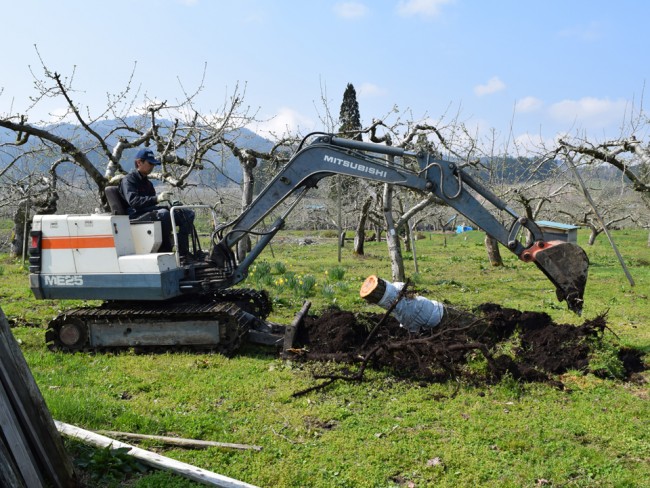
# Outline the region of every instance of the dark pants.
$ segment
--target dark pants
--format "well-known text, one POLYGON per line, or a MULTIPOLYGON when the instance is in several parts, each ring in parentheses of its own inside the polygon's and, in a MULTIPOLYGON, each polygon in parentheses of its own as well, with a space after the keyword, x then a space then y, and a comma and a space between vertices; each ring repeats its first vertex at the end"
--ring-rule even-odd
MULTIPOLYGON (((143 221, 160 221, 162 230, 162 242, 158 252, 172 252, 174 243, 172 235, 172 227, 171 214, 169 209, 162 207, 153 207, 144 213, 138 216, 131 217, 132 220, 143 221)), ((178 227, 177 240, 178 238, 178 252, 180 256, 186 256, 189 252, 189 237, 193 232, 193 224, 195 216, 194 210, 186 209, 174 210, 174 215, 175 223, 178 227)))

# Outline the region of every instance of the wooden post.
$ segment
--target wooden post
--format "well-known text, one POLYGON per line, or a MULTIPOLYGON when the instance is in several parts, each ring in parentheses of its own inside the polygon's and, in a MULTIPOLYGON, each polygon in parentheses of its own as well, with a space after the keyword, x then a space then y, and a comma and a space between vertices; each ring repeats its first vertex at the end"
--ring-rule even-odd
POLYGON ((97 434, 114 437, 137 440, 150 440, 169 445, 184 447, 192 449, 202 449, 212 447, 216 447, 232 449, 261 451, 263 447, 259 446, 234 443, 227 443, 212 441, 208 441, 165 436, 140 434, 134 433, 115 431, 111 431, 99 430, 97 434))
POLYGON ((15 463, 10 451, 4 440, 0 438, 0 486, 7 488, 27 488, 19 474, 19 470, 15 463))
POLYGON ((77 486, 71 461, 64 449, 63 444, 42 396, 17 343, 9 327, 8 321, 0 307, 0 435, 6 443, 2 451, 13 459, 13 464, 19 471, 13 473, 15 478, 23 481, 25 487, 34 488, 42 486, 51 486, 57 488, 68 488, 77 486))

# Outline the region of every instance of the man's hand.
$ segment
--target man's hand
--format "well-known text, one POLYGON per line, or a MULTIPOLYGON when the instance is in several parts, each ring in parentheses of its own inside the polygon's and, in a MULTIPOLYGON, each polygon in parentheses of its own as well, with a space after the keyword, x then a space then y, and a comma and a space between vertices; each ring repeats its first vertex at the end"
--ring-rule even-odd
POLYGON ((163 201, 169 201, 172 195, 172 192, 168 191, 164 191, 157 195, 157 202, 159 203, 163 201))

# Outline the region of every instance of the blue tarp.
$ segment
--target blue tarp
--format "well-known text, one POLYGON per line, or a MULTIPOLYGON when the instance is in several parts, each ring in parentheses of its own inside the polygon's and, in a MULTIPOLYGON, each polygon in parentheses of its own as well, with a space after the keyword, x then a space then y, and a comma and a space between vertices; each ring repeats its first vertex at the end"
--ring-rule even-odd
POLYGON ((461 233, 474 230, 472 227, 460 225, 456 227, 456 233, 461 233))

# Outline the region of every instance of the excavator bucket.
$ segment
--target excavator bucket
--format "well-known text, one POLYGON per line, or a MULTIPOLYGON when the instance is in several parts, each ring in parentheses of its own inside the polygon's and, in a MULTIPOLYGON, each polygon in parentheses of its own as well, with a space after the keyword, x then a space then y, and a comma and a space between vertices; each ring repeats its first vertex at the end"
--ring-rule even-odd
POLYGON ((521 255, 523 261, 533 261, 555 286, 557 299, 561 301, 566 300, 569 309, 580 316, 583 306, 583 297, 587 280, 589 261, 585 251, 575 244, 562 241, 538 241, 521 255))

